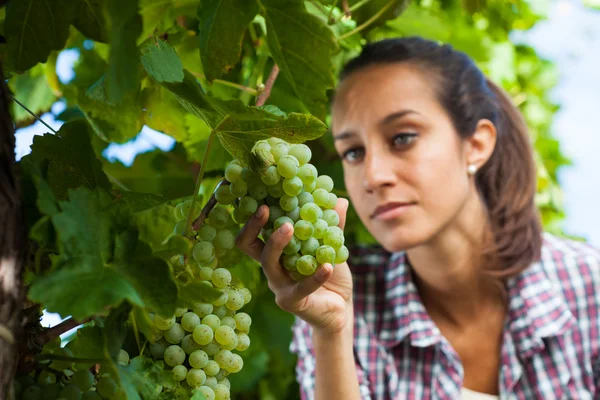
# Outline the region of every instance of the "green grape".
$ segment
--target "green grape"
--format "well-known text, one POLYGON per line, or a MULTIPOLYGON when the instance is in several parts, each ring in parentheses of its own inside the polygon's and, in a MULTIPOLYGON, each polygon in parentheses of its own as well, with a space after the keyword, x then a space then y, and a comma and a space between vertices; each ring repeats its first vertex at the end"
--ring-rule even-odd
POLYGON ((293 210, 288 212, 287 211, 285 215, 291 219, 294 223, 298 221, 300 218, 300 209, 301 208, 297 207, 293 210))
POLYGON ((210 211, 208 215, 210 224, 219 229, 224 228, 229 222, 230 218, 229 214, 228 209, 221 205, 217 205, 210 211))
MULTIPOLYGON (((202 386, 197 389, 198 392, 202 394, 205 400, 216 400, 215 394, 212 388, 208 386, 202 386)), ((208 376, 207 380, 207 382, 209 378, 212 378, 208 376)))
POLYGON ((234 207, 233 213, 232 213, 234 221, 238 224, 243 224, 246 222, 249 217, 249 215, 245 213, 240 209, 236 207, 235 209, 234 207))
POLYGON ((209 326, 204 324, 199 324, 201 325, 196 326, 193 332, 193 338, 198 344, 202 345, 206 345, 212 341, 214 336, 213 330, 209 326))
POLYGON ((281 208, 285 211, 291 211, 298 207, 298 198, 294 196, 290 196, 285 194, 281 196, 280 201, 279 203, 281 208))
POLYGON ((183 202, 178 204, 177 204, 174 209, 174 216, 177 221, 179 221, 185 218, 184 214, 182 212, 183 202))
POLYGON ((314 228, 310 221, 300 220, 294 224, 294 235, 301 240, 306 240, 312 236, 314 231, 314 228))
POLYGON ((316 189, 316 180, 315 180, 311 182, 310 181, 307 185, 306 183, 305 186, 304 190, 311 193, 316 189))
POLYGON ((244 312, 238 312, 234 317, 234 319, 236 323, 236 329, 241 332, 247 333, 249 332, 252 321, 251 316, 244 312))
POLYGON ((245 333, 243 332, 239 332, 238 334, 237 332, 238 339, 238 343, 235 349, 235 350, 240 351, 244 351, 249 348, 250 344, 250 340, 249 336, 245 333))
POLYGON ((231 310, 236 311, 240 309, 244 306, 244 298, 242 294, 238 291, 230 291, 228 300, 225 307, 231 310))
POLYGON ((310 148, 304 144, 296 144, 291 146, 289 150, 288 154, 295 157, 298 161, 300 166, 307 164, 310 160, 312 155, 310 148))
POLYGON ((218 268, 214 270, 212 277, 212 283, 218 288, 224 288, 228 286, 231 282, 232 277, 230 271, 224 268, 218 268))
POLYGON ((238 180, 240 181, 232 182, 229 186, 229 187, 231 194, 235 196, 237 198, 242 197, 246 195, 248 190, 248 186, 246 182, 242 180, 238 180))
POLYGON ((226 249, 228 250, 233 248, 235 244, 235 235, 231 230, 227 229, 221 229, 217 234, 214 240, 214 246, 218 249, 226 249))
POLYGON ((324 208, 331 209, 335 208, 337 204, 338 198, 334 193, 329 193, 327 201, 324 207, 324 208))
POLYGON ((218 384, 215 389, 214 391, 215 395, 215 400, 229 400, 230 398, 230 390, 227 386, 220 384, 218 384))
POLYGON ((349 251, 347 247, 343 245, 338 249, 337 249, 336 253, 335 264, 339 264, 343 263, 347 261, 349 257, 349 251))
POLYGON ((291 178, 297 175, 298 171, 299 163, 297 159, 293 156, 285 155, 278 160, 277 164, 277 168, 280 175, 285 178, 291 178))
POLYGON ((252 171, 247 167, 243 167, 242 172, 242 180, 248 184, 254 184, 260 181, 260 177, 255 173, 252 171))
POLYGON ((198 315, 198 317, 202 318, 209 314, 213 313, 213 305, 214 304, 198 302, 200 303, 195 303, 193 308, 193 312, 198 315))
POLYGON ((298 196, 297 195, 299 204, 298 204, 300 208, 304 206, 306 204, 313 203, 314 201, 312 194, 306 191, 302 191, 298 196))
POLYGON ((262 149, 268 151, 270 151, 271 146, 270 145, 266 140, 261 140, 255 143, 253 150, 257 150, 262 149))
POLYGON ((277 184, 272 185, 268 186, 268 194, 274 198, 279 198, 284 194, 282 185, 283 183, 281 179, 277 184))
POLYGON ((155 315, 153 321, 154 325, 159 329, 164 331, 169 329, 175 324, 176 318, 174 315, 168 318, 163 318, 157 315, 155 315))
MULTIPOLYGON (((117 358, 117 362, 122 365, 126 365, 130 363, 129 362, 130 358, 128 353, 124 349, 120 349, 119 354, 117 358)), ((171 331, 174 327, 179 324, 175 323, 167 332, 171 331)), ((168 340, 166 337, 166 331, 165 334, 165 338, 168 342, 168 340)))
POLYGON ((23 392, 22 395, 22 400, 41 400, 42 398, 42 390, 39 386, 35 385, 27 387, 23 392))
POLYGON ((219 317, 213 314, 210 314, 203 318, 202 323, 210 327, 213 331, 217 331, 215 330, 220 327, 221 323, 221 321, 219 317))
POLYGON ((102 397, 95 391, 90 391, 83 393, 82 400, 102 400, 102 397))
POLYGON ((227 370, 231 373, 235 373, 240 372, 243 367, 243 359, 237 354, 233 354, 233 360, 231 364, 231 367, 227 370))
POLYGON ((54 373, 44 370, 42 371, 41 371, 37 379, 37 383, 41 385, 47 385, 51 384, 56 383, 56 376, 54 373))
POLYGON ((292 237, 289 243, 284 247, 283 252, 285 254, 291 254, 296 253, 300 250, 301 246, 301 242, 296 236, 292 236, 292 237))
POLYGON ((183 316, 189 310, 186 308, 176 308, 175 311, 175 317, 179 318, 183 316))
POLYGON ((292 254, 287 254, 283 255, 282 262, 283 265, 286 269, 291 271, 296 269, 296 264, 297 260, 301 257, 296 253, 292 254))
POLYGON ((327 205, 329 197, 329 192, 322 188, 316 188, 312 193, 315 203, 316 204, 321 207, 325 207, 327 205))
POLYGON ((231 316, 226 316, 221 319, 221 325, 224 326, 228 326, 232 328, 232 329, 236 329, 236 323, 233 317, 231 316))
POLYGON ((273 229, 266 229, 265 231, 264 227, 261 231, 262 236, 264 241, 267 242, 272 234, 273 233, 273 229))
MULTIPOLYGON (((57 370, 61 370, 70 369, 73 363, 68 361, 67 361, 56 360, 51 363, 50 367, 57 370)), ((65 347, 54 349, 53 354, 60 356, 70 357, 74 357, 74 356, 71 350, 65 347)))
POLYGON ((212 277, 213 271, 213 269, 209 267, 201 267, 200 270, 199 274, 199 278, 204 281, 210 281, 212 277))
POLYGON ((228 371, 224 370, 220 370, 218 374, 214 375, 217 380, 219 384, 221 380, 225 378, 226 374, 228 374, 228 371))
POLYGON ((173 375, 173 378, 178 382, 180 382, 186 379, 188 370, 187 369, 184 365, 179 365, 174 367, 172 371, 173 375))
POLYGON ((318 219, 317 221, 313 222, 314 232, 313 234, 314 238, 318 239, 322 239, 327 231, 328 226, 329 226, 327 222, 322 219, 318 219))
POLYGON ((177 345, 170 345, 165 351, 164 356, 164 360, 166 364, 172 367, 182 364, 185 360, 185 353, 181 347, 177 345))
POLYGON ((204 241, 200 241, 194 246, 193 251, 193 256, 196 261, 201 264, 209 261, 213 259, 215 255, 215 249, 212 243, 204 241))
POLYGON ((178 222, 177 223, 174 228, 173 231, 175 235, 182 235, 186 232, 183 231, 185 230, 186 220, 182 220, 178 222))
POLYGON ((205 224, 203 225, 202 225, 198 232, 198 236, 201 241, 212 242, 216 236, 217 232, 217 230, 214 226, 206 224, 205 224))
POLYGON ((218 363, 221 369, 228 369, 229 365, 232 360, 233 353, 229 350, 222 349, 214 356, 214 360, 218 363))
POLYGON ((166 341, 172 344, 179 344, 185 335, 185 331, 179 323, 175 323, 170 329, 164 332, 164 337, 166 341))
POLYGON ((269 222, 273 223, 279 218, 283 216, 285 212, 278 206, 274 205, 276 206, 270 206, 269 209, 269 222))
POLYGON ((80 388, 73 384, 67 384, 62 390, 60 394, 61 397, 67 400, 80 400, 82 397, 82 391, 80 388))
MULTIPOLYGON (((222 318, 226 316, 227 312, 227 310, 225 306, 226 301, 220 306, 215 308, 213 312, 217 317, 222 318)), ((227 296, 228 298, 228 293, 225 293, 227 296)))
MULTIPOLYGON (((203 369, 208 376, 215 376, 219 373, 220 369, 220 368, 217 362, 213 360, 209 360, 207 364, 203 369)), ((215 355, 217 354, 216 352, 215 355)))
POLYGON ((273 156, 275 162, 277 163, 281 158, 282 157, 287 155, 288 153, 288 146, 286 143, 282 142, 271 147, 270 151, 273 156))
MULTIPOLYGON (((226 375, 220 379, 218 380, 218 384, 222 384, 228 387, 229 388, 231 388, 231 385, 229 379, 225 377, 226 375)), ((229 372, 226 373, 229 374, 229 372)))
POLYGON ((273 225, 273 229, 276 230, 278 230, 283 224, 288 223, 292 226, 294 225, 294 221, 288 217, 287 216, 283 216, 276 219, 273 225))
POLYGON ((316 260, 313 256, 307 255, 303 255, 298 261, 296 265, 297 271, 303 275, 307 276, 313 274, 316 270, 318 265, 316 260))
POLYGON ((339 224, 340 220, 338 213, 334 210, 328 209, 323 212, 322 219, 330 226, 336 226, 339 224))
POLYGON ((202 369, 192 368, 187 373, 186 378, 186 382, 192 387, 199 387, 204 383, 206 379, 206 375, 204 371, 202 369))
MULTIPOLYGON (((218 383, 216 377, 212 376, 208 376, 204 384, 204 386, 214 389, 218 383)), ((214 396, 214 393, 213 394, 214 396)))
POLYGON ((258 205, 257 201, 253 198, 249 196, 246 196, 242 197, 239 203, 239 209, 244 213, 250 215, 255 213, 258 207, 258 205))
POLYGON ((287 195, 291 196, 295 196, 299 195, 302 191, 303 187, 303 184, 301 180, 296 176, 295 176, 291 178, 285 178, 283 181, 283 185, 282 183, 283 190, 287 195))
MULTIPOLYGON (((186 219, 191 210, 192 205, 192 201, 191 199, 184 201, 181 209, 184 221, 186 219)), ((192 215, 192 219, 197 219, 200 214, 201 210, 201 206, 197 201, 194 208, 194 212, 192 215)))
POLYGON ((234 164, 230 164, 226 167, 225 172, 225 177, 228 181, 232 183, 237 181, 241 179, 242 169, 243 168, 239 165, 234 164))
POLYGON ((233 195, 228 185, 221 184, 216 190, 214 196, 218 203, 223 205, 227 205, 231 204, 235 201, 236 197, 237 196, 233 195))
POLYGON ((309 203, 302 206, 300 210, 300 215, 302 219, 310 222, 314 222, 323 216, 323 212, 317 204, 313 203, 309 203))
POLYGON ((336 264, 335 263, 336 253, 335 249, 327 245, 323 245, 318 248, 316 252, 316 259, 319 264, 323 264, 328 263, 332 265, 336 264))
POLYGON ((200 345, 193 339, 193 335, 191 334, 187 334, 182 340, 180 344, 179 344, 182 348, 186 354, 190 354, 194 351, 200 349, 200 345))
POLYGON ((316 184, 316 180, 318 175, 317 169, 311 164, 305 164, 300 167, 297 175, 302 181, 305 186, 312 184, 316 184))
POLYGON ((196 350, 190 354, 188 361, 190 365, 194 368, 204 368, 207 364, 209 360, 209 356, 205 351, 201 350, 196 350))
POLYGON ((180 322, 181 326, 184 330, 184 331, 191 332, 195 329, 195 327, 201 323, 200 318, 196 313, 192 312, 186 312, 182 317, 180 322))
POLYGON ((231 328, 227 326, 220 326, 215 332, 215 339, 218 343, 222 345, 226 345, 231 344, 234 340, 238 340, 234 330, 231 328))
POLYGON ((333 182, 332 178, 326 175, 322 175, 317 178, 316 183, 316 188, 320 188, 325 189, 328 193, 329 191, 330 193, 334 186, 334 182, 333 182))
POLYGON ((169 344, 166 340, 162 339, 161 340, 155 343, 151 343, 149 347, 152 355, 155 359, 161 359, 164 357, 164 353, 167 348, 169 344))
POLYGON ((252 297, 252 295, 251 291, 247 288, 243 288, 239 290, 242 294, 244 298, 244 303, 247 304, 251 301, 252 297))
POLYGON ((96 387, 97 391, 102 397, 107 399, 110 398, 116 394, 118 388, 117 385, 113 379, 106 377, 100 379, 97 383, 96 387))
POLYGON ((280 180, 281 177, 275 165, 270 165, 266 170, 261 177, 262 182, 268 186, 271 186, 277 184, 280 180))
POLYGON ((279 143, 284 142, 284 140, 276 137, 271 137, 267 139, 266 138, 267 143, 272 147, 279 143))
POLYGON ((261 200, 266 198, 268 195, 268 190, 267 185, 261 182, 258 182, 249 187, 248 192, 251 197, 257 200, 261 200))
POLYGON ((220 346, 217 342, 213 340, 212 342, 207 345, 203 346, 202 350, 206 352, 209 356, 213 356, 219 352, 221 348, 220 346))
POLYGON ((344 244, 344 240, 343 231, 339 227, 335 226, 329 226, 323 240, 324 244, 332 247, 337 250, 339 248, 344 244))
POLYGON ((301 245, 301 249, 302 255, 308 255, 315 256, 316 252, 320 245, 319 240, 314 237, 311 237, 306 240, 302 241, 301 245))

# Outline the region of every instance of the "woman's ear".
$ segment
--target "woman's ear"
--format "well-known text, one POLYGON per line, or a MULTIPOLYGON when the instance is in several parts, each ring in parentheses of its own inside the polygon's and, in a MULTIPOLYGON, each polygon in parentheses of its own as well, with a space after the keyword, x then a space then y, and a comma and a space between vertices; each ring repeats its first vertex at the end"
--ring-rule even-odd
POLYGON ((475 165, 479 169, 489 160, 495 148, 497 137, 497 131, 495 126, 489 119, 481 119, 478 123, 473 135, 466 140, 466 146, 465 157, 468 165, 475 165))

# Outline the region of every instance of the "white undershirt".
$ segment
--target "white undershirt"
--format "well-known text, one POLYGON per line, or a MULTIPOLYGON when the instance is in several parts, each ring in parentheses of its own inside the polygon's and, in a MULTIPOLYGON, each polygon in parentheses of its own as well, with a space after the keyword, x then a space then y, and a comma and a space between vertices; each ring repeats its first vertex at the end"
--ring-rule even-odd
POLYGON ((499 396, 479 392, 473 391, 464 387, 462 389, 462 400, 499 400, 499 396))

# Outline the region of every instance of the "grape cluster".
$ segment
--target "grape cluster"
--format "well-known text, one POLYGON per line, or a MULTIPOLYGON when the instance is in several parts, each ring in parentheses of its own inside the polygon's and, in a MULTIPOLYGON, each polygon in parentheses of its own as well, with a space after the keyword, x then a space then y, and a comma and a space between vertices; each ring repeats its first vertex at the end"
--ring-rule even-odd
POLYGON ((266 242, 272 233, 285 223, 292 224, 294 231, 294 235, 283 251, 281 262, 295 280, 300 280, 315 273, 319 265, 326 263, 333 265, 345 262, 349 255, 348 250, 344 245, 344 237, 342 229, 338 227, 340 217, 334 208, 337 203, 337 196, 332 192, 334 184, 332 179, 326 175, 318 175, 317 169, 309 162, 312 156, 310 148, 303 144, 289 144, 280 139, 273 138, 256 143, 254 150, 269 151, 275 162, 258 175, 234 160, 225 170, 225 177, 231 184, 220 186, 215 195, 220 204, 229 204, 235 201, 234 219, 239 223, 245 222, 257 209, 262 204, 267 204, 269 208, 269 220, 260 234, 266 242))
MULTIPOLYGON (((35 377, 30 375, 20 376, 15 381, 15 392, 18 399, 25 400, 100 400, 104 399, 115 400, 127 399, 125 393, 108 374, 99 374, 95 375, 87 369, 76 369, 72 362, 57 360, 49 364, 48 368, 40 371, 35 377)), ((67 348, 58 347, 52 354, 64 357, 73 357, 73 353, 67 348)), ((129 361, 129 355, 126 351, 121 349, 117 361, 122 365, 127 365, 129 361)))

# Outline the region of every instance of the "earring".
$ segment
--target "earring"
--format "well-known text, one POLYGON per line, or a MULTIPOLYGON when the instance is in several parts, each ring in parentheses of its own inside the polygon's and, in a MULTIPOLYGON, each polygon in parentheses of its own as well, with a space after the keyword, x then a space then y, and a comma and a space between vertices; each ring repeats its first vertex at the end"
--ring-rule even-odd
POLYGON ((470 175, 474 175, 477 171, 477 166, 473 164, 470 164, 467 169, 468 174, 470 175))

